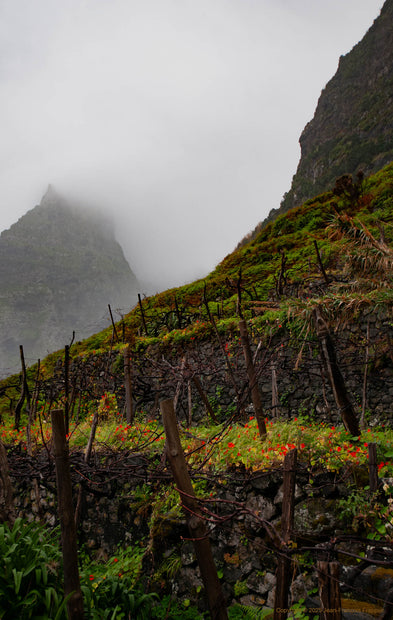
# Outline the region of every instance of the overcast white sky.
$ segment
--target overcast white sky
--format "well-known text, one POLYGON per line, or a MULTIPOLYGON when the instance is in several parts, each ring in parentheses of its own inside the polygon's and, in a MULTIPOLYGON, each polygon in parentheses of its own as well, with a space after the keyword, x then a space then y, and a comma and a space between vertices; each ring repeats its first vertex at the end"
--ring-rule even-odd
POLYGON ((298 141, 302 129, 312 117, 321 91, 337 69, 339 56, 346 53, 363 37, 382 7, 384 0, 0 0, 0 231, 8 227, 39 202, 50 182, 61 193, 69 193, 102 205, 115 217, 117 236, 138 279, 154 283, 155 291, 206 275, 273 208, 277 208, 284 193, 288 190, 300 156, 298 141))

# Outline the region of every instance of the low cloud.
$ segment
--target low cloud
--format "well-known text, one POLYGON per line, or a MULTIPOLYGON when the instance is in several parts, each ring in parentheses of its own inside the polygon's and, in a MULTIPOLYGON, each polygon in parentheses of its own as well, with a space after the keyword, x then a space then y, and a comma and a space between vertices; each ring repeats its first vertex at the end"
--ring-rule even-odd
POLYGON ((39 200, 50 182, 60 191, 98 205, 113 215, 119 241, 137 277, 158 290, 200 277, 209 271, 273 208, 278 207, 284 192, 288 190, 299 159, 298 139, 303 126, 311 119, 320 91, 335 72, 340 54, 348 52, 376 18, 383 3, 377 0, 300 0, 295 3, 288 0, 76 0, 58 3, 47 0, 3 0, 1 4, 1 88, 0 112, 3 124, 0 152, 0 229, 8 227, 39 200))

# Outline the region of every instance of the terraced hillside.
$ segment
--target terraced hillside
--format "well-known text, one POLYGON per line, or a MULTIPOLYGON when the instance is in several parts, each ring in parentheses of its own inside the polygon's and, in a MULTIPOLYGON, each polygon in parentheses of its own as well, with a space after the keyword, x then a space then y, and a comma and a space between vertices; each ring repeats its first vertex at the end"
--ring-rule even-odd
MULTIPOLYGON (((76 381, 80 369, 91 365, 102 372, 109 359, 116 360, 111 387, 124 385, 122 355, 125 345, 129 346, 134 362, 134 405, 153 407, 161 396, 172 389, 153 370, 143 367, 148 361, 164 355, 178 362, 187 349, 196 356, 209 345, 214 349, 215 363, 230 382, 228 368, 239 356, 238 324, 240 315, 247 321, 252 340, 264 349, 270 342, 272 361, 279 345, 293 360, 293 365, 301 371, 300 350, 304 361, 306 348, 316 343, 313 318, 316 310, 320 311, 333 333, 350 326, 354 335, 358 326, 362 335, 344 351, 351 354, 351 364, 359 370, 364 361, 367 320, 378 333, 381 323, 380 340, 372 349, 375 358, 369 369, 391 368, 388 327, 392 296, 391 245, 393 238, 393 165, 389 165, 381 171, 361 181, 346 177, 336 184, 335 192, 327 192, 286 213, 265 227, 256 239, 229 255, 205 278, 142 300, 120 323, 72 346, 70 354, 76 381), (231 346, 233 358, 224 359, 231 346), (148 376, 155 377, 150 387, 148 376)), ((49 355, 42 363, 40 370, 43 380, 50 382, 53 372, 58 379, 58 398, 61 398, 61 377, 64 351, 49 355)), ((214 378, 204 353, 195 365, 207 367, 202 374, 214 378)), ((260 379, 271 374, 266 362, 260 379)), ((119 388, 118 398, 124 401, 124 388, 119 388)), ((11 378, 2 385, 15 385, 15 378, 11 378)), ((9 405, 9 400, 2 401, 3 412, 9 405)), ((97 394, 104 385, 101 375, 97 394)), ((32 378, 37 368, 33 366, 29 372, 32 378)))
MULTIPOLYGON (((84 599, 96 609, 113 609, 118 603, 106 588, 125 593, 124 612, 133 597, 158 592, 150 617, 208 618, 204 590, 185 525, 178 492, 165 458, 165 435, 161 420, 161 399, 173 399, 188 470, 209 524, 213 555, 223 587, 230 618, 271 617, 277 602, 279 559, 285 557, 292 577, 289 600, 293 617, 308 617, 309 609, 317 609, 320 550, 340 559, 341 609, 354 611, 366 620, 390 611, 393 586, 391 566, 393 446, 393 322, 392 318, 393 234, 393 164, 367 179, 340 177, 333 189, 286 213, 262 230, 256 239, 226 257, 206 278, 142 300, 121 322, 48 358, 0 384, 0 413, 2 420, 2 443, 6 445, 16 498, 14 506, 18 516, 43 522, 50 528, 56 523, 51 410, 63 408, 68 429, 72 479, 79 498, 77 503, 78 543, 84 546, 85 597, 92 588, 96 600, 84 599), (282 546, 283 461, 297 453, 297 488, 290 544, 282 546), (254 379, 243 354, 250 346, 254 379), (260 400, 255 399, 254 385, 258 384, 260 400), (104 602, 98 599, 102 589, 107 594, 104 602), (377 457, 370 459, 372 445, 377 457)), ((24 602, 15 592, 15 604, 24 602)))

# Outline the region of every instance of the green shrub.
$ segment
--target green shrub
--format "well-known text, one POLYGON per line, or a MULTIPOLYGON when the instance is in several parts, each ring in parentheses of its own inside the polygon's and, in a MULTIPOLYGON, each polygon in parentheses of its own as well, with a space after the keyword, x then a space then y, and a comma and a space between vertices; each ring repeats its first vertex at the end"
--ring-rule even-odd
POLYGON ((34 522, 28 524, 18 517, 12 527, 5 524, 0 524, 0 616, 2 620, 49 619, 61 620, 66 617, 64 596, 58 584, 62 582, 61 573, 61 555, 58 544, 52 544, 53 532, 49 532, 41 525, 34 522))
POLYGON ((118 620, 128 618, 135 620, 147 620, 152 617, 151 611, 154 600, 157 596, 153 593, 149 594, 144 594, 136 590, 133 586, 131 578, 125 576, 121 577, 109 576, 100 581, 98 584, 90 585, 82 585, 82 590, 84 598, 86 620, 118 620))
POLYGON ((156 620, 166 620, 170 618, 172 620, 201 620, 204 618, 210 618, 210 614, 207 613, 202 615, 196 608, 191 605, 189 600, 181 601, 176 601, 171 596, 167 595, 159 599, 161 600, 156 603, 152 609, 152 612, 150 618, 156 620))

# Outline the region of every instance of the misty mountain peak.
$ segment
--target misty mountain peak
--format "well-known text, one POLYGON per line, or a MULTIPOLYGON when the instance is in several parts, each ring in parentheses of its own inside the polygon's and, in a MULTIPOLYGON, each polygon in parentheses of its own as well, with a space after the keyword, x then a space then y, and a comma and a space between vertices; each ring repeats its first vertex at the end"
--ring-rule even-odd
POLYGON ((0 236, 0 306, 2 310, 0 318, 0 368, 9 367, 17 363, 20 343, 24 346, 27 357, 31 360, 43 356, 46 352, 60 348, 70 341, 73 331, 79 340, 99 330, 108 324, 108 303, 116 311, 127 313, 135 303, 139 285, 125 258, 121 247, 115 238, 113 232, 100 215, 92 211, 86 211, 59 196, 50 184, 39 205, 30 210, 0 236))
POLYGON ((48 184, 48 187, 40 202, 40 206, 45 206, 53 204, 58 202, 62 200, 52 184, 48 184))
POLYGON ((361 169, 366 175, 376 172, 393 159, 393 0, 386 0, 380 14, 361 41, 346 56, 341 56, 337 72, 322 92, 313 118, 305 127, 300 138, 301 158, 290 190, 283 199, 280 212, 285 211, 324 191, 333 188, 336 178, 345 173, 354 175, 361 169))

